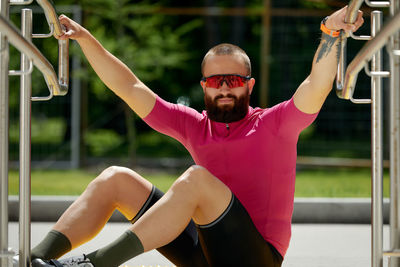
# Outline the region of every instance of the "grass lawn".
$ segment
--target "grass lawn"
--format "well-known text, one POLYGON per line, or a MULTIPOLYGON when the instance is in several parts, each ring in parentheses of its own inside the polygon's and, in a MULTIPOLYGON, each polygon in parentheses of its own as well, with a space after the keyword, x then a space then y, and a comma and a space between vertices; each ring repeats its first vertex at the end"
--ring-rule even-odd
MULTIPOLYGON (((86 187, 100 172, 96 172, 84 170, 33 170, 31 176, 31 181, 32 195, 78 195, 82 193, 86 187)), ((163 191, 167 190, 176 178, 176 175, 166 173, 152 174, 141 174, 163 191)), ((10 171, 9 178, 9 193, 13 195, 18 194, 19 189, 18 188, 19 180, 17 171, 10 171)))
MULTIPOLYGON (((306 170, 298 171, 296 185, 295 197, 370 197, 371 191, 370 169, 329 169, 327 170, 306 170)), ((81 194, 88 184, 98 173, 85 170, 32 170, 32 195, 77 195, 81 194)), ((143 173, 141 174, 163 191, 167 190, 179 174, 163 173, 143 173)), ((9 190, 10 194, 14 195, 18 194, 18 171, 10 171, 9 190)), ((385 172, 384 179, 384 196, 389 197, 389 178, 387 172, 385 172)))
MULTIPOLYGON (((298 197, 365 197, 369 198, 371 195, 371 173, 370 169, 330 169, 328 170, 316 170, 298 171, 297 175, 295 196, 298 197)), ((390 181, 388 171, 384 171, 383 191, 384 197, 389 197, 390 189, 390 181)))

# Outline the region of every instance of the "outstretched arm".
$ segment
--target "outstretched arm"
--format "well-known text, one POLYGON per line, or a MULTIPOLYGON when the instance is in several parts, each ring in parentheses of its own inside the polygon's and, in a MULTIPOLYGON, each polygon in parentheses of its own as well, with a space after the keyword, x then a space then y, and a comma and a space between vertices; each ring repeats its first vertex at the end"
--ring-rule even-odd
MULTIPOLYGON (((319 111, 332 88, 332 85, 336 75, 338 63, 340 44, 339 38, 323 33, 320 44, 315 54, 312 65, 312 69, 310 74, 297 89, 294 95, 294 102, 297 108, 306 113, 315 113, 319 111)), ((363 23, 362 13, 360 10, 356 22, 353 24, 347 24, 343 21, 346 15, 347 6, 332 14, 325 23, 327 28, 333 31, 339 30, 350 31, 356 31, 363 23)))
POLYGON ((61 23, 66 27, 66 32, 59 39, 69 38, 77 41, 90 64, 94 70, 107 87, 109 88, 122 99, 142 118, 149 114, 155 105, 156 96, 146 85, 142 83, 126 65, 108 51, 91 35, 89 31, 74 21, 62 14, 59 19, 61 23))

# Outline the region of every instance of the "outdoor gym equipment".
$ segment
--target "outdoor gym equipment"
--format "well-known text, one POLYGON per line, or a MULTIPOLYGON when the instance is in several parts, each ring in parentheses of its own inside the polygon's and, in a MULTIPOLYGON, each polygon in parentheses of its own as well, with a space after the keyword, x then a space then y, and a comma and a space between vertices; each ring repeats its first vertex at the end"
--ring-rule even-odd
POLYGON ((12 267, 12 258, 16 253, 8 247, 8 113, 8 96, 9 88, 8 75, 21 75, 20 86, 20 145, 19 152, 20 158, 19 221, 19 267, 30 266, 30 228, 31 186, 30 182, 31 170, 31 101, 42 101, 49 100, 54 96, 62 96, 68 92, 69 70, 69 40, 59 40, 59 53, 58 78, 52 66, 35 45, 31 42, 31 38, 44 38, 62 35, 63 29, 53 6, 48 0, 36 0, 43 9, 50 28, 50 34, 32 34, 32 9, 22 9, 21 26, 21 32, 8 20, 9 5, 24 5, 32 3, 32 0, 25 1, 11 0, 1 0, 0 17, 0 141, 0 234, 0 267, 12 267), (42 73, 49 90, 49 95, 44 97, 32 97, 31 73, 35 65, 42 73), (8 43, 10 43, 21 52, 21 70, 15 71, 9 71, 9 50, 8 43))
MULTIPOLYGON (((347 99, 358 104, 364 103, 371 104, 371 120, 372 138, 371 142, 372 160, 372 222, 371 267, 383 267, 383 257, 389 257, 389 267, 400 267, 400 203, 400 90, 400 37, 399 33, 400 25, 400 0, 382 1, 373 1, 365 0, 366 4, 373 7, 390 9, 390 17, 382 27, 382 11, 372 11, 371 16, 371 36, 356 36, 350 32, 349 36, 355 39, 368 41, 346 69, 346 47, 347 37, 345 33, 341 33, 341 48, 337 79, 337 93, 340 98, 347 99), (382 122, 382 78, 390 78, 390 175, 391 183, 390 212, 390 250, 383 252, 383 221, 382 166, 383 154, 382 135, 383 131, 382 122), (358 73, 364 68, 371 79, 371 99, 355 99, 354 94, 358 73), (384 45, 390 60, 390 71, 382 71, 382 49, 384 45)), ((59 41, 59 65, 58 78, 51 65, 30 40, 32 33, 32 12, 26 8, 22 12, 22 34, 8 20, 9 5, 23 5, 30 4, 33 0, 1 0, 0 13, 0 161, 0 266, 11 267, 11 259, 16 253, 8 249, 8 104, 8 75, 21 75, 21 95, 20 174, 20 219, 19 223, 20 241, 19 257, 20 267, 30 265, 30 120, 31 100, 48 100, 54 95, 63 95, 67 93, 68 87, 68 41, 59 41), (31 98, 31 85, 30 74, 34 64, 43 74, 49 89, 49 97, 31 98), (8 71, 9 56, 8 41, 22 52, 20 71, 8 71)), ((52 35, 60 35, 62 28, 52 5, 45 0, 37 0, 44 10, 52 33, 33 37, 48 37, 52 35)), ((358 9, 362 6, 364 0, 352 0, 349 4, 346 22, 351 23, 355 21, 358 9)))
MULTIPOLYGON (((371 154, 372 164, 371 169, 372 179, 371 208, 372 212, 371 225, 371 267, 383 267, 383 256, 389 257, 389 267, 400 267, 400 208, 399 204, 400 192, 400 81, 400 39, 399 35, 400 25, 400 0, 382 1, 369 1, 365 3, 371 7, 390 7, 390 17, 382 27, 382 11, 375 11, 371 12, 371 36, 356 36, 350 33, 350 37, 359 40, 368 40, 346 69, 346 48, 347 36, 343 31, 341 35, 341 45, 336 87, 337 95, 341 98, 350 100, 357 104, 371 104, 371 154), (383 140, 383 119, 382 78, 390 78, 390 186, 391 190, 390 197, 390 250, 383 252, 383 140), (371 80, 371 99, 354 99, 354 92, 358 74, 363 67, 371 80), (382 49, 385 45, 390 62, 390 71, 382 71, 382 49), (371 60, 371 67, 368 66, 371 60)), ((349 4, 345 22, 352 23, 356 20, 357 12, 363 3, 363 0, 353 0, 349 4)))

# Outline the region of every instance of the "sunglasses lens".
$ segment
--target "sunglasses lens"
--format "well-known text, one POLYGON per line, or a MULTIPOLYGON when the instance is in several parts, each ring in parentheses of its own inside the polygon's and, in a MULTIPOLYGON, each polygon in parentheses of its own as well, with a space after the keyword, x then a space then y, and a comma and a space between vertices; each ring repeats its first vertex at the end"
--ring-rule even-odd
POLYGON ((219 88, 219 86, 222 79, 223 81, 223 76, 217 75, 216 76, 208 77, 206 80, 206 86, 208 87, 215 88, 219 88))
POLYGON ((225 79, 229 88, 231 88, 242 87, 244 84, 243 79, 241 77, 233 75, 229 75, 231 76, 226 76, 225 79))
POLYGON ((206 78, 206 85, 207 87, 216 88, 220 88, 223 84, 223 82, 225 82, 229 88, 243 87, 246 79, 242 77, 235 75, 217 75, 210 77, 206 78))

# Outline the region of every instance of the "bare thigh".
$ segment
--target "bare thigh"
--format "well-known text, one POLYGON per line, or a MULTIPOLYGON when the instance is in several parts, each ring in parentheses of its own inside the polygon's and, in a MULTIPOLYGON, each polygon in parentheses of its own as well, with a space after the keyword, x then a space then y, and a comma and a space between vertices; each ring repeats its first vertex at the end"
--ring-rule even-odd
POLYGON ((64 213, 57 222, 53 229, 57 230, 67 236, 73 248, 91 239, 101 230, 116 208, 129 220, 133 218, 140 209, 148 197, 151 191, 152 184, 135 172, 127 168, 114 166, 106 169, 88 185, 86 189, 82 194, 64 213))

